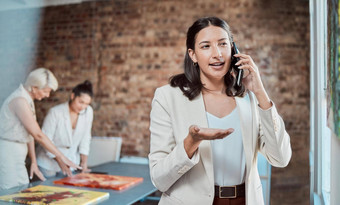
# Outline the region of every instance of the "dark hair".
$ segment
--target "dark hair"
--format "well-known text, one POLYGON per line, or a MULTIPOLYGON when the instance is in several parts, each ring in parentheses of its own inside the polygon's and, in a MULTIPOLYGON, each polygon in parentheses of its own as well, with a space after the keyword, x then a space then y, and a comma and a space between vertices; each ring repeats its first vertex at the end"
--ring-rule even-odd
MULTIPOLYGON (((179 87, 185 96, 191 100, 198 96, 201 91, 203 87, 200 77, 200 72, 198 64, 193 62, 188 53, 188 49, 195 50, 195 43, 197 34, 203 29, 211 25, 219 27, 223 29, 227 32, 229 38, 229 42, 232 43, 233 41, 232 33, 231 33, 229 25, 223 20, 219 18, 215 17, 205 17, 199 19, 194 22, 192 26, 188 29, 187 33, 186 46, 187 48, 184 61, 184 73, 173 76, 170 79, 170 85, 173 87, 179 87)), ((228 71, 224 77, 224 82, 226 86, 226 91, 225 91, 228 96, 243 96, 245 92, 244 84, 240 87, 235 86, 236 82, 235 78, 231 74, 232 69, 228 69, 228 71)))
POLYGON ((92 99, 93 95, 92 84, 90 81, 86 80, 82 83, 77 85, 72 89, 72 93, 74 93, 75 97, 77 97, 81 95, 82 94, 88 94, 92 99))

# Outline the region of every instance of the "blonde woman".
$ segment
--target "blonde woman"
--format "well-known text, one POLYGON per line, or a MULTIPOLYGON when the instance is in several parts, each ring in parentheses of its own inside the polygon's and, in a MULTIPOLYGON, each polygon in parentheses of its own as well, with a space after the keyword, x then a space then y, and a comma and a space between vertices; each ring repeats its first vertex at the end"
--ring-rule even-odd
POLYGON ((36 120, 34 102, 34 100, 40 100, 49 96, 51 91, 58 89, 58 83, 52 72, 44 68, 38 68, 29 73, 29 74, 24 85, 20 85, 4 102, 0 110, 0 189, 8 189, 17 186, 30 183, 29 182, 28 176, 25 165, 25 159, 28 152, 31 159, 30 178, 32 178, 35 173, 41 180, 45 180, 37 165, 34 146, 34 139, 45 148, 55 155, 60 164, 74 168, 80 168, 64 156, 53 144, 49 139, 41 130, 36 120))

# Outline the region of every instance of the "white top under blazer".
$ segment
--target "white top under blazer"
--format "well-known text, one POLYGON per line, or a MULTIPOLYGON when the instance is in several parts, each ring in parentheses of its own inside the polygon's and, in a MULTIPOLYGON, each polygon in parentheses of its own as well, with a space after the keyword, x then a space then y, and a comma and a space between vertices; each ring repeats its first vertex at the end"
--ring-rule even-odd
MULTIPOLYGON (((50 109, 47 115, 44 120, 42 130, 62 153, 75 164, 80 164, 80 154, 88 155, 91 138, 91 132, 93 117, 93 110, 91 106, 89 106, 83 111, 79 115, 76 127, 73 131, 70 118, 69 108, 69 104, 68 102, 60 104, 50 109)), ((52 153, 48 152, 40 146, 38 146, 37 151, 37 161, 38 165, 47 170, 60 171, 60 168, 57 163, 53 158, 55 157, 52 153)))
POLYGON ((231 113, 221 118, 215 116, 207 112, 208 127, 211 128, 224 129, 233 128, 234 132, 222 139, 211 140, 212 153, 212 157, 213 161, 215 185, 224 186, 231 186, 241 184, 244 182, 245 172, 245 157, 243 147, 243 143, 241 130, 240 121, 237 109, 235 108, 231 113))

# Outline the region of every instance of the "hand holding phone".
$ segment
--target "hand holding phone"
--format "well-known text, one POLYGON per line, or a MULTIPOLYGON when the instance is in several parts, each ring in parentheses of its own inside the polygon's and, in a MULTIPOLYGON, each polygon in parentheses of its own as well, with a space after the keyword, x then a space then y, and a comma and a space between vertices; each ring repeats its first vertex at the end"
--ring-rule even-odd
POLYGON ((234 64, 237 63, 240 59, 238 58, 233 56, 234 54, 238 54, 239 52, 235 43, 234 41, 232 44, 233 45, 232 52, 232 66, 234 67, 236 74, 236 85, 239 87, 241 87, 242 83, 243 74, 243 70, 238 68, 239 67, 234 64))

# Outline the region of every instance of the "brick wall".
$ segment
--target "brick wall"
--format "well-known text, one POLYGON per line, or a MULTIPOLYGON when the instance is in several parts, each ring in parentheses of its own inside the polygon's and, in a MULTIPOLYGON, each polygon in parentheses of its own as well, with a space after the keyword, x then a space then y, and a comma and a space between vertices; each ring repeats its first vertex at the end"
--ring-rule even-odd
POLYGON ((35 67, 43 66, 52 70, 60 82, 60 89, 48 99, 36 104, 40 123, 50 107, 67 100, 72 87, 86 79, 90 80, 94 83, 95 93, 93 104, 95 115, 93 126, 93 135, 104 136, 123 136, 122 155, 132 155, 147 156, 149 149, 149 115, 154 89, 167 83, 169 77, 182 71, 182 63, 185 51, 185 37, 187 29, 198 17, 212 15, 221 17, 229 22, 240 50, 251 55, 261 70, 261 75, 268 92, 286 123, 286 127, 290 135, 293 152, 292 160, 286 169, 272 168, 272 181, 271 204, 309 204, 309 161, 308 157, 309 145, 309 18, 308 1, 304 0, 295 1, 263 0, 229 0, 167 1, 147 0, 143 1, 119 0, 115 1, 89 2, 73 5, 49 7, 44 10, 39 41, 35 67))

